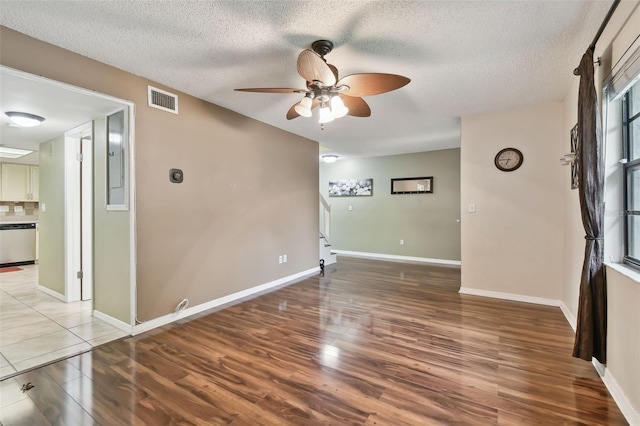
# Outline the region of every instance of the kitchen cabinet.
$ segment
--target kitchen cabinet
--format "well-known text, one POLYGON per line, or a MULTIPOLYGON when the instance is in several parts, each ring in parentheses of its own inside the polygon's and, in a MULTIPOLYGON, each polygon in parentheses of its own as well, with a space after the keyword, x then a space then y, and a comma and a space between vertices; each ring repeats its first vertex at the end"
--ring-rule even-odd
POLYGON ((31 190, 31 201, 39 201, 39 166, 30 166, 31 190))
POLYGON ((2 186, 1 196, 1 201, 12 201, 16 202, 35 201, 39 201, 39 167, 21 164, 2 163, 1 168, 2 178, 1 182, 2 186))

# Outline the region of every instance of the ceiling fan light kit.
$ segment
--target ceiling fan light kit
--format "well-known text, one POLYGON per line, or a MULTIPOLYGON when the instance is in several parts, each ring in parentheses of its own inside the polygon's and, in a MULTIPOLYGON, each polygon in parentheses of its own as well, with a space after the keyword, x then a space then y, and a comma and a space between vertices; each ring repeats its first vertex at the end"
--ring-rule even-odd
POLYGON ((330 122, 334 120, 334 117, 330 109, 326 104, 324 101, 323 104, 320 108, 319 111, 319 121, 317 121, 321 124, 324 124, 330 122))
POLYGON ((410 82, 409 78, 393 74, 372 73, 354 74, 338 79, 338 71, 336 67, 326 62, 324 56, 333 50, 333 42, 326 40, 318 40, 312 43, 312 50, 306 49, 301 52, 297 61, 297 71, 306 81, 306 89, 284 88, 254 88, 234 89, 238 91, 268 93, 305 93, 304 98, 289 109, 286 116, 289 121, 300 116, 309 118, 313 116, 312 110, 319 106, 319 123, 324 130, 324 124, 347 115, 358 117, 367 117, 371 116, 371 110, 362 97, 384 93, 401 88, 410 82))
POLYGON ((312 101, 311 97, 307 96, 305 96, 294 108, 296 113, 301 116, 303 117, 307 117, 307 118, 312 116, 312 110, 311 112, 312 105, 312 101))
POLYGON ((340 96, 335 96, 331 98, 330 106, 332 114, 335 118, 339 118, 343 117, 348 114, 349 110, 344 104, 340 96))

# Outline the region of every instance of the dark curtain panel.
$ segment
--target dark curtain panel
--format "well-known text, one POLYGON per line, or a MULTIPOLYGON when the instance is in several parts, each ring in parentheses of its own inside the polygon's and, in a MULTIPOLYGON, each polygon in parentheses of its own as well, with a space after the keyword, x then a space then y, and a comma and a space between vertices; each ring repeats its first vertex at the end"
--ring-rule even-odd
POLYGON ((603 198, 604 176, 604 158, 601 123, 594 81, 594 72, 593 49, 589 48, 584 55, 579 66, 580 76, 578 107, 578 137, 580 141, 580 150, 578 157, 580 172, 579 196, 582 220, 586 235, 586 245, 580 285, 576 335, 573 356, 589 361, 594 357, 602 363, 606 363, 607 301, 606 276, 603 261, 603 227, 604 207, 603 198))

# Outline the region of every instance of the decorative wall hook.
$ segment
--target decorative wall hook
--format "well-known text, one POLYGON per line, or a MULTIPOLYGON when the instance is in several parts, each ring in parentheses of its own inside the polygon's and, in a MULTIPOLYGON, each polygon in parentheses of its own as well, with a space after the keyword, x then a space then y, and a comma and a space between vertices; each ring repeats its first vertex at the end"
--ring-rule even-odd
POLYGON ((560 158, 560 161, 562 166, 571 165, 576 161, 576 153, 567 153, 569 154, 564 154, 562 158, 560 158))
POLYGON ((578 155, 580 151, 580 141, 578 135, 578 123, 570 130, 570 153, 564 154, 562 158, 560 158, 561 165, 571 165, 571 189, 576 189, 579 187, 580 173, 580 168, 578 159, 578 155))

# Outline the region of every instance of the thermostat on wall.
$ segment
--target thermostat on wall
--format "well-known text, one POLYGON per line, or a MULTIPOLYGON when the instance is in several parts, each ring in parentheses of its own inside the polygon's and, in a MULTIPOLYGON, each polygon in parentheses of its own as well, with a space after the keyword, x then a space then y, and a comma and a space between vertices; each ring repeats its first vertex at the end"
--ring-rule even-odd
POLYGON ((183 171, 180 169, 171 169, 169 174, 170 180, 173 183, 182 183, 183 181, 183 171))

